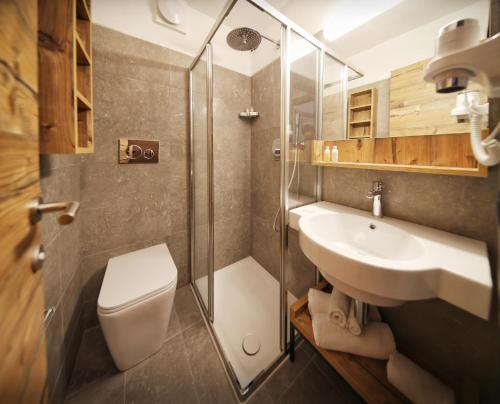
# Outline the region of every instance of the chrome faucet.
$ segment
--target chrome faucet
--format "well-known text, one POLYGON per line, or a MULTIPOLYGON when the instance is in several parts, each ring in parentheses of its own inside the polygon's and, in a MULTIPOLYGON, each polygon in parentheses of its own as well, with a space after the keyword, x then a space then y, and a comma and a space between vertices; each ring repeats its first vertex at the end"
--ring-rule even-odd
POLYGON ((382 206, 382 197, 383 183, 380 181, 374 181, 373 183, 372 190, 367 193, 367 198, 373 199, 372 214, 375 217, 379 218, 383 217, 382 206))

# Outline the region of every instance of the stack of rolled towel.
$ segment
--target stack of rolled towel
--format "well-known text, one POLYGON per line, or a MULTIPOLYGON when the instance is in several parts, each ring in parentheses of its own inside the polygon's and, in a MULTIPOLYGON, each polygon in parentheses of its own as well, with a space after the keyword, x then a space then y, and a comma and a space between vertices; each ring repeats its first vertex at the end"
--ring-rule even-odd
POLYGON ((370 306, 368 313, 368 323, 363 325, 355 316, 355 305, 351 298, 336 289, 330 294, 311 288, 308 295, 308 305, 312 320, 314 337, 317 345, 325 349, 336 350, 379 359, 387 359, 396 349, 394 338, 390 328, 387 324, 382 322, 376 307, 370 306))
POLYGON ((334 288, 331 294, 314 289, 310 289, 308 295, 308 305, 312 320, 313 332, 316 344, 321 348, 340 351, 378 359, 388 359, 387 370, 389 382, 397 388, 408 398, 416 404, 437 403, 455 404, 455 396, 452 390, 431 374, 414 363, 409 359, 397 352, 394 337, 388 324, 381 322, 380 314, 375 306, 369 306, 368 315, 368 322, 364 325, 355 315, 355 303, 351 298, 334 288))

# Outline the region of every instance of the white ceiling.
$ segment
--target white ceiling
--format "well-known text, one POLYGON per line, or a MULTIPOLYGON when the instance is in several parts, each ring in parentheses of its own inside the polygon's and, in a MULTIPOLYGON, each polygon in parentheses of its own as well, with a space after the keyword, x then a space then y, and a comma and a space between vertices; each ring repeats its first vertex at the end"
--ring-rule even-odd
POLYGON ((318 32, 318 37, 329 45, 333 49, 345 57, 349 57, 387 41, 444 16, 466 7, 480 0, 404 0, 390 8, 359 25, 352 27, 348 32, 332 41, 328 41, 322 36, 322 32, 318 32))
MULTIPOLYGON (((490 0, 267 0, 270 4, 306 30, 320 38, 325 24, 330 23, 337 35, 343 34, 328 45, 340 55, 358 64, 367 71, 373 69, 373 65, 365 66, 356 57, 391 41, 426 25, 437 23, 442 24, 441 20, 458 9, 465 9, 472 4, 488 4, 490 0)), ((186 4, 186 20, 180 31, 175 27, 169 27, 157 21, 156 0, 93 0, 93 18, 96 23, 118 31, 192 56, 196 55, 227 0, 179 0, 186 4)), ((261 46, 254 52, 237 52, 227 46, 225 38, 230 29, 242 26, 253 28, 276 41, 280 38, 280 24, 268 15, 244 0, 239 0, 217 33, 212 43, 214 47, 214 62, 230 69, 250 76, 279 56, 279 50, 270 42, 263 40, 261 46)), ((436 30, 433 25, 430 34, 431 39, 422 40, 416 44, 420 49, 426 41, 431 45, 431 50, 426 53, 427 58, 432 52, 436 30)), ((306 54, 307 49, 298 41, 292 48, 299 51, 298 56, 306 54)), ((465 17, 471 15, 464 12, 465 17)))
MULTIPOLYGON (((268 0, 268 3, 309 32, 329 44, 331 48, 343 56, 350 56, 400 35, 422 25, 470 5, 481 0, 268 0), (321 33, 326 25, 330 26, 336 38, 332 41, 327 41, 321 33)), ((265 29, 266 25, 261 23, 262 13, 252 6, 246 7, 241 6, 232 10, 225 24, 234 27, 244 25, 257 29, 265 29)), ((185 0, 191 7, 214 19, 218 16, 228 0, 185 0)))

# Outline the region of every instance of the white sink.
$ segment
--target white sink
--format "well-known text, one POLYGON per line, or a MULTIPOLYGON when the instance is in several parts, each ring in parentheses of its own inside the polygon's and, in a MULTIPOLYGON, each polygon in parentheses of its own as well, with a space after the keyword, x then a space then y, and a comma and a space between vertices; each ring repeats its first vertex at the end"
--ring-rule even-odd
POLYGON ((487 320, 489 314, 492 284, 486 246, 484 242, 391 218, 375 218, 368 212, 326 202, 320 202, 290 210, 290 227, 299 231, 300 245, 305 255, 315 264, 326 279, 344 293, 368 303, 383 306, 395 306, 405 302, 438 297, 487 320))

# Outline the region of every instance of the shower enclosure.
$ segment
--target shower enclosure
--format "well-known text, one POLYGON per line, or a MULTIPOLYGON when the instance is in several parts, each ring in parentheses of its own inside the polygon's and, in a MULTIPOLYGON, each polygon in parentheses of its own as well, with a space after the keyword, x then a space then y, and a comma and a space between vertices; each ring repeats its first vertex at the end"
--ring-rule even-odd
POLYGON ((191 261, 191 283, 236 390, 242 399, 260 383, 286 353, 289 337, 287 316, 289 306, 317 282, 318 271, 300 251, 297 232, 288 228, 288 210, 321 199, 321 169, 311 165, 312 141, 321 139, 324 132, 331 138, 345 138, 347 83, 350 76, 358 74, 356 69, 348 66, 318 40, 262 0, 233 0, 228 2, 189 69, 191 148, 190 183, 191 261), (328 119, 328 127, 323 127, 323 117, 332 113, 336 119, 328 119))

